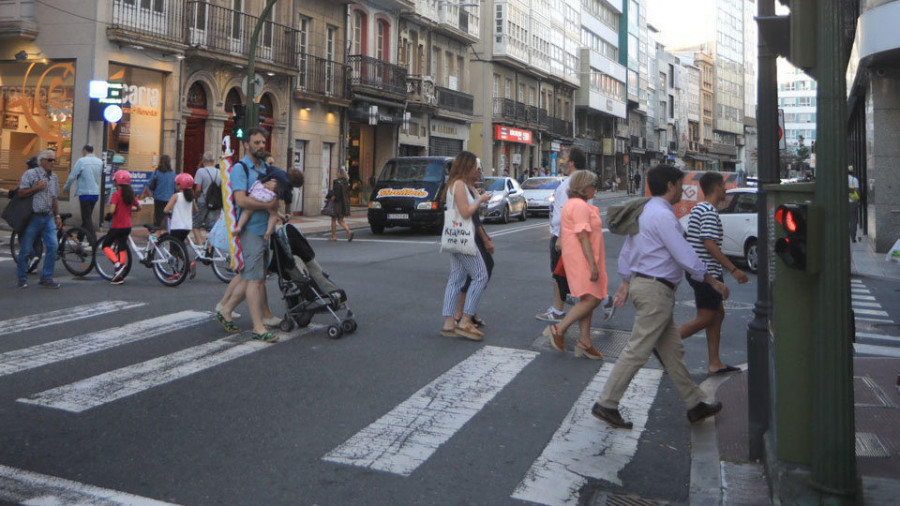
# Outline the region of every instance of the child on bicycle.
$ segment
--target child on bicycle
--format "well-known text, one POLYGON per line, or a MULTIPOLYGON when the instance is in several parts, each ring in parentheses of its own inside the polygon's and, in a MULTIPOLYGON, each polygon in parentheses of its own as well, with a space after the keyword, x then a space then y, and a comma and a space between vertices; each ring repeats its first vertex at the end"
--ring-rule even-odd
MULTIPOLYGON (((164 209, 164 214, 170 215, 169 226, 169 233, 184 243, 187 248, 186 238, 191 231, 193 226, 192 217, 198 211, 193 192, 194 180, 189 173, 181 173, 175 179, 176 191, 169 200, 164 209)), ((195 277, 195 263, 191 261, 190 268, 190 278, 195 277)))
POLYGON ((122 284, 124 280, 124 273, 128 258, 128 245, 127 240, 131 232, 132 224, 132 212, 139 211, 141 207, 131 186, 131 176, 128 170, 119 170, 113 175, 114 182, 118 189, 110 198, 110 211, 105 215, 105 220, 111 220, 111 228, 104 238, 101 245, 103 253, 114 263, 115 273, 111 280, 111 284, 122 284), (114 241, 117 245, 118 253, 111 248, 114 241))

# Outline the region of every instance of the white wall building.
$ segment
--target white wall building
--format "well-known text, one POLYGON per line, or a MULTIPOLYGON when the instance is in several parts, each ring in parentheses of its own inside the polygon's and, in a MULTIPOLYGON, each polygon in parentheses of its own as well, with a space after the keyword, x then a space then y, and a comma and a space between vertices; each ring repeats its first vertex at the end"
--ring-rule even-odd
POLYGON ((809 147, 816 138, 816 94, 817 86, 816 81, 783 59, 778 59, 778 103, 784 114, 785 130, 784 134, 788 151, 796 151, 801 135, 804 139, 805 146, 809 147))

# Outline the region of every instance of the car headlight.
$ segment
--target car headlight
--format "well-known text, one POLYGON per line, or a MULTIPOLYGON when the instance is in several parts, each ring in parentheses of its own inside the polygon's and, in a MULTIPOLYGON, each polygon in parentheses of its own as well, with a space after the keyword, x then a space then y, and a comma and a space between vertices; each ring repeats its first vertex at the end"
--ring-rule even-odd
POLYGON ((553 203, 555 199, 554 200, 554 195, 550 195, 544 200, 549 203, 553 203))
POLYGON ((438 209, 438 203, 433 201, 423 201, 425 202, 421 202, 415 207, 419 210, 434 210, 438 209))
POLYGON ((381 209, 382 207, 380 202, 376 201, 372 201, 369 203, 369 207, 372 209, 381 209))

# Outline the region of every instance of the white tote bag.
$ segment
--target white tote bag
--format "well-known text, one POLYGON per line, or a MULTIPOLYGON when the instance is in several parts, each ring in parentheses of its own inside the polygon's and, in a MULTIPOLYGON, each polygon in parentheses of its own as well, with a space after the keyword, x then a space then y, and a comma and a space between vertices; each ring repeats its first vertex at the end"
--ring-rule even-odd
POLYGON ((477 245, 475 241, 475 235, 474 225, 471 218, 464 219, 457 208, 452 187, 447 192, 447 208, 444 215, 444 223, 441 240, 441 252, 456 253, 475 256, 478 252, 477 245))

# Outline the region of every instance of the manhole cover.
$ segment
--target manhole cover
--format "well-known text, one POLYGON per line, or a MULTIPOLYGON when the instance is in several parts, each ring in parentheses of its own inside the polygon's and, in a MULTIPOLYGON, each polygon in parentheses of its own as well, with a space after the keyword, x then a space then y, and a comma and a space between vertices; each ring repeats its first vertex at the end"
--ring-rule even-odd
MULTIPOLYGON (((731 301, 727 300, 723 303, 725 310, 753 310, 754 304, 750 303, 731 301)), ((692 307, 696 307, 696 304, 694 300, 683 300, 676 303, 683 306, 692 307)))

